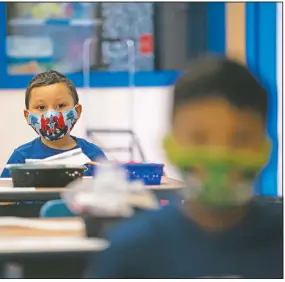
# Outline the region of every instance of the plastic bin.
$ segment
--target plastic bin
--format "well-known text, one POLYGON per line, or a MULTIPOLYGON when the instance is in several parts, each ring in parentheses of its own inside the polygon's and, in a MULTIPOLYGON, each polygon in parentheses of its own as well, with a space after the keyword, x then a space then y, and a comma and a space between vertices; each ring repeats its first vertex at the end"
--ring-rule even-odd
MULTIPOLYGON (((162 164, 147 163, 139 164, 141 163, 138 163, 134 164, 124 164, 123 166, 127 171, 128 173, 128 177, 129 181, 142 180, 144 183, 144 185, 160 185, 161 183, 161 179, 163 175, 163 171, 164 165, 162 164)), ((93 175, 96 175, 96 166, 89 167, 89 169, 91 169, 93 175)))

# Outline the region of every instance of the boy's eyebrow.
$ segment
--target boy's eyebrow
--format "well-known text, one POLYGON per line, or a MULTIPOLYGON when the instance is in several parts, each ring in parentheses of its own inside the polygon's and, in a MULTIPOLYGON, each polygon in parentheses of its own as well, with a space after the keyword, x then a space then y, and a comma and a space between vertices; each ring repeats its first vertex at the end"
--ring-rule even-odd
POLYGON ((55 101, 56 99, 56 101, 61 100, 63 100, 67 98, 63 96, 58 96, 60 97, 56 97, 55 101))
POLYGON ((45 101, 41 99, 37 100, 38 99, 33 99, 35 100, 30 102, 33 103, 44 103, 45 101))

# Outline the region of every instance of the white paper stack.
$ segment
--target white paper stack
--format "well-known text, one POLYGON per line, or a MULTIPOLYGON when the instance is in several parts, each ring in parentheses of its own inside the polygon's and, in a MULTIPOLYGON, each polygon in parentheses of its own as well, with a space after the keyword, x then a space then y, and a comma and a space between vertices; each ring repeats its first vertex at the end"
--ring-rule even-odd
MULTIPOLYGON (((91 161, 82 151, 80 148, 76 149, 66 152, 44 159, 25 159, 26 165, 33 166, 38 166, 36 165, 45 166, 56 166, 61 165, 65 167, 83 166, 84 165, 91 161)), ((16 164, 12 164, 10 165, 6 165, 6 169, 7 168, 18 166, 23 166, 23 164, 15 165, 16 164)))

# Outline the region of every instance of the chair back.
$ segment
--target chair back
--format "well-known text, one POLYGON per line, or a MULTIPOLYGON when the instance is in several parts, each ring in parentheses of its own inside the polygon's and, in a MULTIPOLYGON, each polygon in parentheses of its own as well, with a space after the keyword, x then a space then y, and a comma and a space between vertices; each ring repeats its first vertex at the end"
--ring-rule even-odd
POLYGON ((73 213, 73 212, 69 210, 64 200, 53 200, 49 201, 43 205, 40 211, 40 216, 41 218, 50 217, 73 217, 77 215, 73 213))

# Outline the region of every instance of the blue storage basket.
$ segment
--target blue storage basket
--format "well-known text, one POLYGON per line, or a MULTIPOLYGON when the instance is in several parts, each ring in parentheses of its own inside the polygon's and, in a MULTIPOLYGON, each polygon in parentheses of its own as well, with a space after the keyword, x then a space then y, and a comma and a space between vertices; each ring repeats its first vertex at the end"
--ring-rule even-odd
POLYGON ((130 181, 139 180, 143 180, 145 185, 160 185, 161 183, 161 179, 163 175, 163 171, 164 165, 162 164, 126 164, 123 166, 127 169, 128 173, 128 177, 130 181))
MULTIPOLYGON (((123 165, 126 170, 127 170, 128 174, 128 178, 130 181, 141 180, 143 181, 145 185, 160 185, 161 183, 161 179, 163 175, 163 171, 164 165, 162 164, 155 164, 151 163, 149 164, 125 164, 123 165)), ((96 173, 96 166, 90 166, 90 169, 93 170, 93 175, 97 174, 96 173)))

